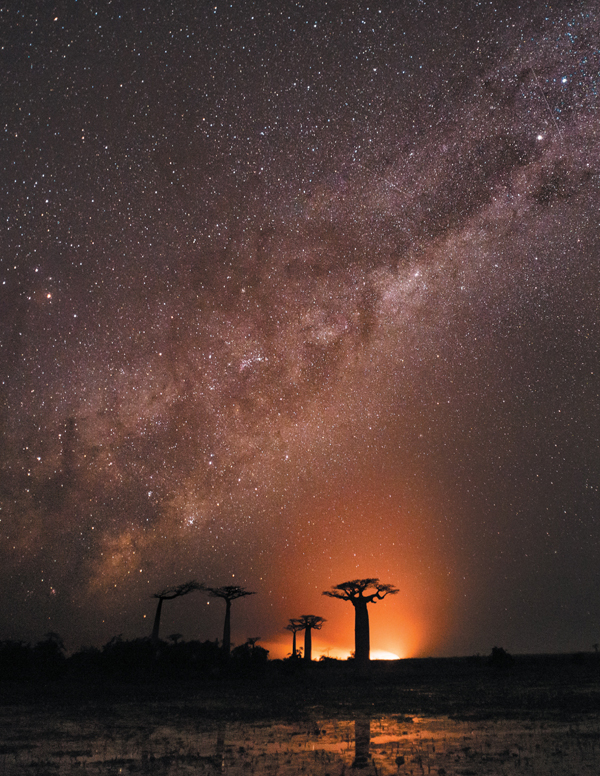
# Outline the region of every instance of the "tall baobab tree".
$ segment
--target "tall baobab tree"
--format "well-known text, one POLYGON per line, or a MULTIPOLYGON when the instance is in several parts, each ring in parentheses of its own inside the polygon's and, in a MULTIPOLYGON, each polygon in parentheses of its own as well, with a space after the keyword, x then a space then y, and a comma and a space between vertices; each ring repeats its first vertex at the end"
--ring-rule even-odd
POLYGON ((388 595, 392 595, 400 592, 394 586, 381 584, 377 578, 367 578, 348 581, 335 586, 330 591, 324 591, 323 595, 351 602, 355 610, 355 658, 357 665, 362 666, 368 664, 370 657, 370 637, 368 611, 368 604, 375 603, 388 595))
POLYGON ((159 637, 159 631, 163 600, 171 600, 186 595, 191 592, 202 589, 202 585, 197 582, 192 580, 192 581, 176 586, 164 589, 163 591, 153 594, 154 598, 158 599, 158 601, 151 638, 153 643, 158 643, 159 637))
POLYGON ((255 592, 247 590, 241 586, 232 585, 215 588, 205 587, 210 596, 224 599, 226 603, 226 608, 223 635, 223 643, 222 648, 225 655, 229 658, 231 647, 231 602, 236 599, 255 594, 255 592))
POLYGON ((293 644, 291 656, 293 660, 298 658, 297 647, 297 632, 303 629, 303 626, 298 619, 290 618, 288 625, 285 626, 285 629, 293 633, 293 644))
POLYGON ((300 624, 300 629, 305 630, 304 649, 304 660, 308 662, 312 661, 312 630, 320 630, 326 621, 323 617, 312 615, 303 615, 295 621, 300 624))

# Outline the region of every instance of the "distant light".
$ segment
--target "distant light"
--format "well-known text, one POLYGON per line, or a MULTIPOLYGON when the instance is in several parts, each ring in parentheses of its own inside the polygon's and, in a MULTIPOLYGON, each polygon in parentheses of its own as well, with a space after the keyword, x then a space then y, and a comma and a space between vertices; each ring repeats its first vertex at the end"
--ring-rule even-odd
POLYGON ((383 650, 372 650, 370 654, 371 660, 396 660, 400 659, 398 655, 394 653, 383 650))

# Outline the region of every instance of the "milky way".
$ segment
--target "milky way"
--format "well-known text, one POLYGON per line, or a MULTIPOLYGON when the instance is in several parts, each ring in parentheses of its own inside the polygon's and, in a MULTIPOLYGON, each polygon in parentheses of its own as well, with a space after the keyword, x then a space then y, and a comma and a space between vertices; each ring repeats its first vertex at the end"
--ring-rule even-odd
MULTIPOLYGON (((378 577, 401 592, 373 609, 373 647, 399 654, 469 654, 500 645, 511 651, 586 650, 600 639, 598 492, 598 317, 600 157, 600 28, 592 2, 516 11, 510 3, 415 3, 400 3, 150 3, 143 12, 121 5, 39 4, 24 12, 3 8, 2 254, 0 258, 2 386, 0 638, 35 639, 57 630, 70 646, 149 635, 155 601, 150 594, 193 578, 212 586, 239 583, 258 593, 234 606, 233 641, 260 635, 274 656, 289 651, 286 620, 310 612, 329 620, 315 638, 316 649, 351 650, 352 613, 320 592, 349 578, 378 577)), ((203 639, 220 636, 220 603, 197 593, 165 605, 163 630, 203 639)))

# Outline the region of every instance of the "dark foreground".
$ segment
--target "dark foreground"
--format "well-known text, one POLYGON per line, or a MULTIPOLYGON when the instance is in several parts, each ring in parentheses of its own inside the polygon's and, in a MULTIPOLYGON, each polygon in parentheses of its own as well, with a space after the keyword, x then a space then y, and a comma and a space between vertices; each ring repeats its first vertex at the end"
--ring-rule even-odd
POLYGON ((66 677, 54 681, 0 682, 0 703, 11 706, 25 703, 79 706, 112 704, 120 701, 140 704, 193 702, 195 715, 216 719, 245 721, 267 719, 298 720, 314 714, 315 707, 328 717, 351 716, 357 714, 443 715, 458 719, 516 718, 520 719, 557 717, 567 719, 574 715, 600 712, 600 657, 590 654, 522 656, 495 664, 486 657, 373 661, 365 671, 358 671, 352 662, 329 660, 308 665, 286 661, 271 661, 254 671, 220 670, 207 675, 170 679, 148 673, 115 679, 102 675, 66 677))
POLYGON ((594 655, 524 657, 492 664, 486 659, 411 660, 374 663, 360 674, 350 662, 325 661, 307 666, 272 661, 255 671, 222 670, 210 676, 171 679, 142 672, 119 680, 105 676, 64 676, 53 681, 0 682, 0 775, 13 776, 36 773, 56 776, 126 774, 209 776, 215 774, 269 776, 347 776, 359 772, 367 776, 421 775, 448 776, 532 776, 597 776, 600 759, 600 664, 594 655))

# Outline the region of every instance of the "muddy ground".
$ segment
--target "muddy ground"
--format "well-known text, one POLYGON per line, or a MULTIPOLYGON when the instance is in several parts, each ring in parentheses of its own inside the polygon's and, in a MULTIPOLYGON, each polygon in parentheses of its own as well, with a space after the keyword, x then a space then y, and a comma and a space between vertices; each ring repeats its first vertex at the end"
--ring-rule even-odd
POLYGON ((89 773, 94 774, 248 774, 289 776, 302 773, 327 776, 355 773, 374 774, 437 774, 441 776, 474 776, 478 774, 539 774, 561 776, 600 773, 600 663, 594 655, 521 658, 505 666, 490 666, 485 659, 399 661, 373 664, 369 671, 358 674, 350 662, 321 663, 303 667, 270 662, 258 676, 220 674, 184 682, 163 682, 147 676, 116 684, 101 678, 41 684, 4 682, 0 687, 0 775, 89 773))

